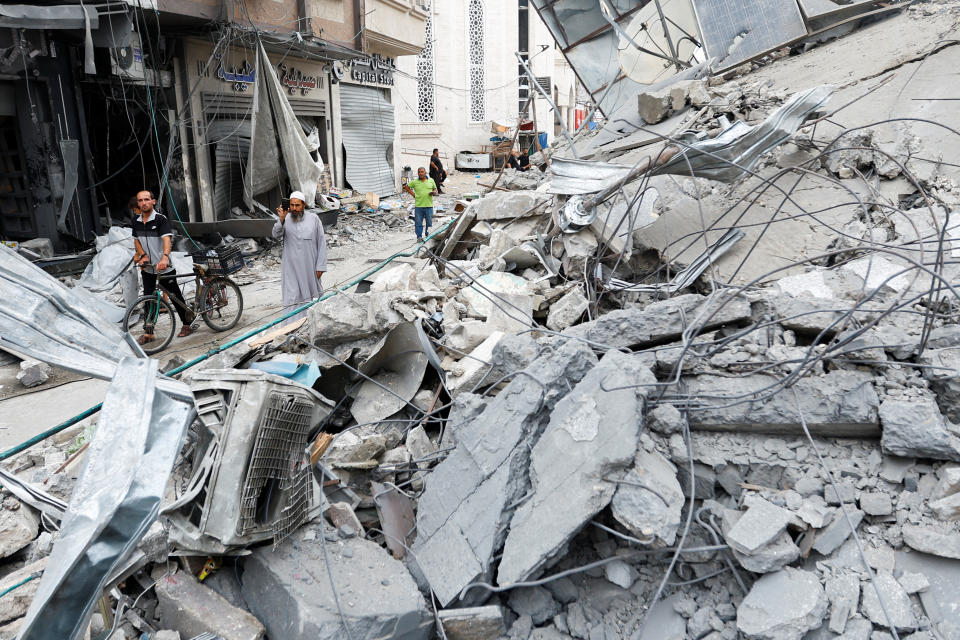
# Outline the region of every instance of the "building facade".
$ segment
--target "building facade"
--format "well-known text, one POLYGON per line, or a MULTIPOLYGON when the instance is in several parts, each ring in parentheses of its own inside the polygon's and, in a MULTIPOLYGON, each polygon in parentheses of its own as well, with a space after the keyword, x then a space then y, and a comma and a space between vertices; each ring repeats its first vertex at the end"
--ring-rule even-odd
MULTIPOLYGON (((252 102, 257 73, 275 74, 313 156, 326 170, 323 183, 386 195, 397 192, 399 139, 394 78, 398 59, 421 52, 427 15, 421 0, 115 0, 93 4, 67 1, 60 5, 0 5, 0 240, 49 237, 60 251, 83 247, 110 225, 128 219, 130 198, 138 189, 151 188, 174 220, 208 222, 230 218, 238 208, 246 215, 242 184, 250 146, 252 102), (270 64, 257 68, 259 45, 263 45, 270 64), (345 101, 350 115, 343 119, 345 101)), ((273 210, 290 184, 278 174, 274 187, 255 196, 259 208, 273 210)))
MULTIPOLYGON (((401 98, 400 131, 400 164, 414 168, 427 164, 432 148, 438 148, 446 164, 453 167, 456 153, 463 151, 479 152, 492 147, 495 123, 511 126, 516 125, 522 108, 533 89, 531 80, 517 58, 524 58, 533 74, 556 105, 565 125, 572 126, 576 102, 576 78, 546 27, 526 0, 431 0, 424 48, 420 55, 402 59, 399 64, 398 88, 401 98)), ((538 131, 546 134, 547 144, 561 131, 550 104, 538 93, 527 119, 531 122, 519 141, 525 148, 534 145, 533 119, 538 131)))

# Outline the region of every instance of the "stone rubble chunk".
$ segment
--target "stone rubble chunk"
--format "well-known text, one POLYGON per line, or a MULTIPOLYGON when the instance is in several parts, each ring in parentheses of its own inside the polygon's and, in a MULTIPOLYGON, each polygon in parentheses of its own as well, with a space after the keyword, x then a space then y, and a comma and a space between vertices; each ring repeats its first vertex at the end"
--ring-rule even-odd
POLYGON ((604 565, 604 575, 608 581, 624 589, 629 589, 633 584, 635 580, 635 572, 627 563, 621 560, 615 560, 604 565))
POLYGON ((914 550, 942 557, 960 560, 960 533, 952 529, 948 532, 936 527, 930 526, 906 524, 902 528, 903 539, 905 544, 914 550))
POLYGON ((506 633, 503 608, 495 605, 489 605, 480 607, 442 610, 438 612, 438 618, 448 640, 495 640, 506 633))
POLYGON ((737 610, 737 629, 749 639, 776 640, 801 640, 806 633, 820 625, 826 613, 828 601, 817 575, 811 572, 787 567, 779 571, 765 575, 755 582, 737 610))
POLYGON ((39 517, 33 509, 12 498, 8 498, 3 501, 3 505, 0 509, 0 558, 8 557, 26 547, 38 536, 39 524, 39 517))
POLYGON ((735 550, 745 555, 749 555, 771 542, 783 533, 791 519, 790 512, 761 498, 756 498, 748 509, 737 522, 725 535, 727 543, 735 550))
POLYGON ((960 519, 960 494, 953 494, 946 497, 927 503, 930 509, 939 520, 950 521, 960 519))
POLYGON ((447 389, 454 395, 460 392, 470 391, 483 382, 490 384, 496 383, 503 374, 498 371, 491 370, 491 361, 494 349, 504 336, 502 332, 496 331, 490 335, 478 346, 458 362, 457 367, 447 378, 446 383, 447 389))
POLYGON ((739 563, 744 569, 757 573, 772 573, 795 561, 800 557, 801 551, 787 531, 783 531, 778 536, 749 555, 733 550, 733 554, 739 563))
POLYGON ((818 495, 811 495, 803 501, 799 508, 794 511, 798 517, 813 528, 818 529, 823 528, 828 521, 832 513, 833 509, 827 505, 824 499, 818 495))
POLYGON ((227 640, 259 640, 264 637, 265 629, 259 620, 249 613, 232 605, 222 597, 187 573, 181 571, 170 575, 162 577, 156 584, 155 589, 158 600, 158 611, 161 627, 178 631, 183 636, 191 638, 208 631, 220 636, 227 640))
POLYGON ((519 615, 529 615, 535 625, 542 624, 560 612, 561 608, 546 589, 540 586, 534 587, 525 587, 512 590, 508 600, 508 606, 519 615))
POLYGON ((345 526, 351 528, 355 535, 363 536, 365 532, 359 520, 350 505, 344 502, 339 502, 330 504, 327 514, 332 524, 338 529, 345 526))
POLYGON ((569 393, 554 406, 548 425, 533 448, 530 461, 530 483, 534 491, 514 513, 506 540, 497 576, 497 584, 504 585, 526 580, 565 547, 570 539, 589 520, 607 506, 618 489, 616 481, 631 465, 644 422, 644 404, 646 392, 656 384, 656 378, 642 363, 641 358, 611 350, 569 393))
POLYGON ((574 287, 550 307, 546 323, 548 328, 553 331, 560 332, 576 323, 587 309, 589 302, 578 287, 574 287))
POLYGON ((48 364, 34 360, 27 359, 20 362, 20 368, 16 376, 17 379, 23 386, 28 388, 38 386, 46 382, 49 378, 51 374, 51 368, 48 364))
POLYGON ((492 191, 470 205, 470 209, 476 213, 476 219, 481 221, 506 219, 518 217, 532 216, 538 213, 537 207, 546 203, 552 199, 549 195, 532 191, 492 191))
POLYGON ((642 448, 637 453, 633 467, 616 490, 612 500, 611 509, 614 518, 636 536, 642 539, 654 539, 656 546, 669 546, 674 543, 681 520, 681 512, 686 498, 677 479, 677 469, 669 460, 657 451, 647 451, 642 448))
POLYGON ((921 457, 952 461, 960 461, 960 438, 947 422, 933 398, 923 397, 919 398, 902 399, 888 398, 880 406, 880 418, 883 430, 881 445, 884 452, 904 457, 921 457))
POLYGON ((577 341, 564 341, 545 351, 526 368, 527 375, 518 375, 472 420, 455 428, 456 447, 426 478, 425 489, 419 500, 417 516, 417 537, 412 550, 415 562, 443 606, 448 606, 470 582, 490 577, 492 559, 506 537, 513 511, 507 508, 528 493, 531 450, 536 443, 550 410, 597 362, 592 350, 577 341))
POLYGON ((931 495, 932 499, 936 500, 960 493, 960 465, 949 464, 943 466, 938 472, 938 481, 931 495))
POLYGON ((860 581, 856 574, 845 574, 826 580, 826 593, 830 602, 830 609, 829 630, 837 634, 843 634, 849 619, 857 611, 860 595, 860 581))
POLYGON ((921 573, 905 572, 899 576, 898 581, 907 594, 912 594, 926 591, 930 587, 930 583, 927 577, 921 573))
POLYGON ((892 501, 890 495, 885 493, 865 493, 860 496, 860 507, 867 515, 874 516, 883 516, 891 514, 893 511, 892 501))
POLYGON ((829 555, 842 545, 852 533, 850 525, 851 522, 854 528, 858 527, 865 514, 859 510, 846 507, 850 523, 842 510, 837 509, 831 522, 826 528, 818 532, 812 548, 825 556, 829 555))
POLYGON ((862 610, 874 624, 887 628, 893 626, 899 631, 906 631, 915 629, 918 624, 912 609, 910 598, 904 589, 891 574, 883 572, 875 572, 874 579, 876 590, 872 584, 867 583, 863 585, 862 610), (883 602, 882 607, 877 592, 878 590, 883 602), (886 614, 890 616, 889 621, 886 614))
POLYGON ((287 538, 274 552, 270 546, 258 548, 245 558, 242 593, 251 610, 263 623, 270 638, 289 640, 333 640, 351 636, 355 638, 403 638, 407 640, 426 640, 432 636, 433 615, 405 566, 377 544, 359 537, 327 542, 321 539, 325 532, 314 526, 310 530, 317 530, 316 539, 308 542, 287 538), (345 630, 334 597, 332 588, 336 589, 349 631, 345 630), (322 544, 328 549, 325 558, 322 544))
POLYGON ((906 474, 915 464, 916 460, 912 458, 903 458, 889 455, 883 457, 880 472, 880 477, 889 482, 896 484, 902 483, 906 474))
POLYGON ((666 118, 670 111, 672 105, 671 90, 669 87, 655 92, 642 92, 637 94, 638 114, 649 126, 660 122, 666 118))
POLYGON ((666 404, 661 404, 653 408, 648 414, 648 425, 651 430, 664 435, 669 435, 682 432, 685 421, 680 411, 672 405, 666 404))
POLYGON ((583 339, 609 347, 621 347, 638 348, 681 338, 684 327, 682 317, 690 318, 703 317, 707 324, 700 330, 707 331, 726 324, 748 321, 751 317, 751 307, 746 298, 722 292, 709 297, 695 294, 687 294, 652 303, 642 308, 629 308, 608 312, 594 320, 568 328, 563 333, 572 337, 583 339))
MULTIPOLYGON (((724 406, 731 403, 720 403, 690 412, 690 428, 701 430, 771 433, 803 434, 797 400, 801 403, 804 419, 812 434, 837 437, 875 437, 878 433, 878 397, 872 383, 873 375, 864 371, 836 370, 825 375, 800 379, 794 387, 796 392, 777 393, 763 400, 724 406)), ((727 377, 712 375, 694 376, 686 380, 686 392, 692 396, 739 397, 769 388, 779 381, 774 375, 752 374, 743 376, 727 377)))

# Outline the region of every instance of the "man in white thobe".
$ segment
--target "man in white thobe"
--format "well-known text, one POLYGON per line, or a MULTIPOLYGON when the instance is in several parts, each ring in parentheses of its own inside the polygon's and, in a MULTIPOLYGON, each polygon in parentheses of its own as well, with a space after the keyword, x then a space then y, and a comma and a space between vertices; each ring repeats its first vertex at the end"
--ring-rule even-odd
POLYGON ((323 292, 321 277, 327 269, 326 261, 327 247, 322 223, 316 214, 304 210, 305 198, 302 192, 295 191, 290 195, 289 210, 277 209, 278 220, 273 227, 272 238, 283 241, 282 266, 282 298, 283 312, 287 313, 295 308, 320 296, 323 292))

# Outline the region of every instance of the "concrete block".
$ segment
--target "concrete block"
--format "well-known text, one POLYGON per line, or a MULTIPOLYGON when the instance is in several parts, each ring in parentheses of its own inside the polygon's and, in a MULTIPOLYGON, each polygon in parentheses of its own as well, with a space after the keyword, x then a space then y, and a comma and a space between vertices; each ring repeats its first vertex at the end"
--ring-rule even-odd
POLYGON ((345 526, 351 528, 356 536, 363 536, 365 531, 350 505, 344 502, 337 502, 329 505, 327 515, 334 527, 339 529, 345 526))
POLYGON ((860 584, 859 577, 855 574, 844 574, 827 579, 825 591, 830 602, 830 617, 828 625, 829 630, 837 634, 843 634, 850 617, 857 612, 860 595, 860 584))
POLYGON ((930 509, 939 520, 950 521, 960 519, 960 494, 954 494, 943 498, 929 502, 928 505, 930 509))
POLYGON ((493 366, 491 362, 496 345, 504 338, 504 333, 497 331, 491 334, 478 346, 460 360, 447 378, 447 388, 454 396, 459 392, 470 391, 482 380, 489 384, 495 383, 503 374, 497 375, 491 370, 493 366))
MULTIPOLYGON (((835 513, 830 525, 818 533, 812 548, 823 555, 830 555, 851 535, 852 531, 846 517, 842 511, 838 509, 835 513)), ((864 512, 846 507, 854 528, 858 527, 864 516, 864 512)))
POLYGON ((533 448, 530 465, 530 483, 534 492, 516 511, 511 522, 497 576, 497 584, 504 585, 525 580, 539 570, 560 551, 583 525, 609 504, 617 488, 616 481, 632 463, 643 424, 643 407, 648 387, 630 388, 634 384, 656 384, 656 379, 637 357, 612 350, 554 407, 548 425, 533 448), (603 389, 625 387, 612 392, 603 389))
POLYGON ((765 575, 755 582, 737 610, 737 629, 749 639, 777 640, 799 640, 808 632, 820 626, 827 609, 828 601, 816 573, 786 567, 779 571, 765 575))
POLYGON ((948 531, 939 527, 920 525, 905 524, 902 529, 904 543, 914 550, 945 558, 960 560, 960 534, 952 528, 948 531))
POLYGON ((867 515, 874 516, 882 516, 891 514, 893 511, 892 501, 890 495, 885 493, 865 493, 860 496, 860 507, 867 515))
MULTIPOLYGON (((5 624, 10 621, 24 616, 36 594, 40 582, 39 578, 35 578, 6 593, 0 600, 0 624, 5 624)), ((42 573, 47 563, 47 558, 43 558, 3 577, 0 581, 0 592, 4 592, 32 575, 42 573)))
POLYGON ((755 498, 748 509, 737 522, 725 535, 728 544, 737 551, 743 554, 749 555, 771 542, 783 533, 792 516, 790 512, 761 498, 755 498))
POLYGON ((952 461, 960 461, 960 438, 945 419, 933 398, 929 397, 904 399, 887 398, 880 406, 879 414, 883 431, 881 445, 885 453, 906 457, 924 457, 952 461))
POLYGON ((756 573, 769 573, 777 571, 797 560, 800 556, 800 550, 788 532, 784 531, 768 543, 757 549, 749 555, 733 550, 733 554, 743 568, 756 573))
POLYGON ((438 612, 438 618, 448 640, 494 640, 506 634, 503 608, 492 604, 487 606, 457 609, 442 610, 438 612))
POLYGON ((505 540, 513 512, 507 508, 529 491, 528 469, 532 450, 543 428, 541 413, 552 409, 556 402, 584 377, 597 361, 593 351, 577 341, 565 341, 545 351, 527 367, 524 375, 517 375, 472 421, 455 428, 456 448, 426 478, 425 489, 418 503, 417 534, 412 556, 443 607, 453 601, 467 584, 489 575, 493 556, 505 540))
POLYGON ((536 215, 540 211, 539 207, 551 201, 552 197, 546 194, 529 191, 493 191, 473 203, 470 208, 476 215, 476 219, 481 221, 506 219, 536 215))
POLYGON ((579 287, 575 287, 551 306, 546 323, 548 328, 554 331, 560 332, 574 324, 578 321, 587 309, 589 303, 579 287))
POLYGON ((903 587, 890 573, 878 572, 874 574, 875 588, 868 584, 863 588, 862 605, 862 610, 874 624, 886 628, 893 626, 900 632, 916 629, 917 621, 912 609, 910 598, 903 587), (878 589, 882 598, 883 607, 877 593, 878 589), (890 617, 888 622, 887 613, 890 617))
POLYGON ((677 469, 672 463, 657 451, 647 451, 642 448, 637 452, 633 467, 624 478, 613 497, 611 509, 614 518, 640 539, 652 539, 660 546, 668 546, 674 543, 681 520, 681 513, 685 500, 685 496, 677 479, 677 469))
POLYGON ((354 638, 394 638, 408 640, 425 640, 432 637, 433 616, 405 566, 377 544, 358 537, 326 543, 326 557, 322 548, 324 532, 318 530, 315 541, 303 542, 296 536, 286 539, 275 552, 269 547, 257 548, 245 561, 242 592, 251 610, 262 621, 270 637, 286 640, 333 640, 350 636, 354 638), (338 595, 345 622, 349 629, 345 629, 334 598, 334 588, 338 595))
POLYGON ((898 581, 908 595, 925 591, 930 587, 930 581, 923 573, 903 572, 898 579, 898 581))
POLYGON ((524 587, 512 590, 508 599, 508 606, 519 615, 526 615, 530 617, 535 625, 540 625, 560 613, 561 607, 553 598, 549 591, 542 587, 524 587))
POLYGON ((234 606, 212 590, 198 582, 190 575, 184 572, 178 572, 169 576, 165 576, 158 581, 155 588, 158 600, 158 611, 161 627, 178 631, 183 636, 190 638, 208 631, 212 632, 228 640, 259 640, 264 637, 265 629, 258 619, 249 613, 234 606))
MULTIPOLYGON (((878 397, 872 385, 873 375, 867 372, 848 370, 836 370, 822 376, 801 378, 794 387, 797 392, 777 393, 765 399, 726 407, 716 402, 718 408, 708 407, 689 411, 690 428, 701 430, 799 434, 803 434, 797 400, 801 403, 804 419, 812 434, 837 437, 875 437, 878 433, 878 397)), ((758 374, 739 377, 724 377, 709 375, 695 376, 687 379, 685 391, 695 397, 702 395, 718 397, 741 397, 752 392, 761 392, 778 381, 774 376, 758 374)))
POLYGON ((19 370, 15 377, 23 386, 28 388, 38 386, 48 380, 51 374, 51 367, 46 363, 28 359, 20 362, 19 370))
POLYGON ((638 113, 646 123, 651 125, 660 122, 667 117, 670 111, 672 103, 670 88, 666 88, 654 93, 648 93, 644 92, 637 95, 638 105, 638 113))
POLYGON ((37 537, 39 528, 39 517, 33 509, 12 498, 3 500, 3 505, 0 509, 0 558, 8 557, 26 547, 37 537))
POLYGON ((643 308, 630 308, 608 312, 594 320, 566 329, 563 334, 611 347, 640 348, 679 339, 684 329, 683 317, 702 317, 707 321, 702 330, 707 331, 726 324, 748 321, 751 316, 751 307, 746 299, 732 294, 722 293, 707 297, 693 294, 682 295, 650 304, 643 308))

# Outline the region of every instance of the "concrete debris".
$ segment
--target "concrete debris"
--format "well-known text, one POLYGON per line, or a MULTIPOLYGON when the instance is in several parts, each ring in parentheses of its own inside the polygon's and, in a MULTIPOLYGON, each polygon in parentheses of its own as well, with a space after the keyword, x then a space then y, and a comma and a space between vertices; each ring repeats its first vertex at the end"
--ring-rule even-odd
POLYGON ((258 619, 249 613, 232 605, 219 595, 184 572, 180 571, 161 578, 155 586, 158 600, 158 612, 162 628, 175 630, 185 637, 192 638, 205 632, 211 632, 227 640, 259 640, 264 637, 265 629, 258 619))
POLYGON ((402 638, 413 640, 431 638, 433 617, 409 573, 379 545, 359 537, 322 542, 319 538, 329 532, 317 531, 317 539, 309 542, 297 542, 291 537, 274 551, 269 548, 257 548, 245 563, 242 592, 251 612, 262 621, 269 637, 293 640, 344 638, 348 635, 354 638, 402 638), (339 602, 338 607, 334 594, 335 588, 339 602))
POLYGON ((17 379, 23 386, 28 388, 38 386, 46 382, 49 378, 51 374, 51 367, 46 363, 28 359, 20 362, 19 371, 16 376, 17 379))
POLYGON ((757 580, 737 609, 737 628, 748 638, 771 640, 800 640, 809 631, 818 627, 826 614, 828 601, 820 582, 814 573, 788 567, 774 573, 767 574, 757 580))
MULTIPOLYGON (((197 410, 167 487, 168 505, 96 596, 124 609, 115 637, 329 638, 659 640, 960 638, 960 326, 957 322, 960 226, 949 213, 960 207, 953 83, 960 51, 947 36, 960 26, 960 0, 920 3, 851 2, 839 13, 805 0, 796 41, 746 55, 760 28, 718 44, 700 36, 710 60, 674 74, 674 64, 650 61, 629 39, 659 33, 657 7, 644 7, 605 37, 556 32, 578 68, 584 59, 613 60, 616 82, 586 65, 580 77, 602 108, 588 126, 532 155, 532 170, 452 174, 437 202, 435 236, 378 270, 310 307, 304 324, 226 349, 186 376, 197 410), (304 365, 320 371, 306 386, 256 369, 304 365)), ((4 460, 0 535, 0 638, 16 635, 41 582, 34 578, 62 542, 54 527, 81 474, 98 427, 95 417, 4 460)), ((51 256, 62 243, 41 238, 1 248, 0 345, 17 356, 0 360, 11 400, 39 399, 61 370, 84 371, 112 353, 81 335, 59 342, 39 330, 81 324, 58 284, 23 257, 51 256), (20 309, 35 283, 43 307, 20 309)), ((345 262, 379 264, 368 251, 400 228, 413 239, 405 205, 385 196, 378 210, 365 210, 367 196, 334 189, 346 207, 327 232, 333 281, 346 282, 345 262)), ((133 252, 130 236, 111 231, 77 292, 115 314, 135 288, 136 269, 114 277, 133 252), (87 287, 112 249, 111 277, 87 287)), ((281 250, 267 239, 238 240, 249 273, 234 274, 245 288, 278 281, 281 250)), ((601 2, 568 1, 544 14, 548 29, 585 20, 598 29, 608 22, 601 2)), ((89 635, 106 636, 105 616, 96 612, 89 635)), ((696 15, 671 17, 697 37, 696 15)))
POLYGON ((495 640, 505 634, 504 612, 502 607, 493 605, 479 607, 443 610, 438 612, 438 619, 448 640, 495 640))

